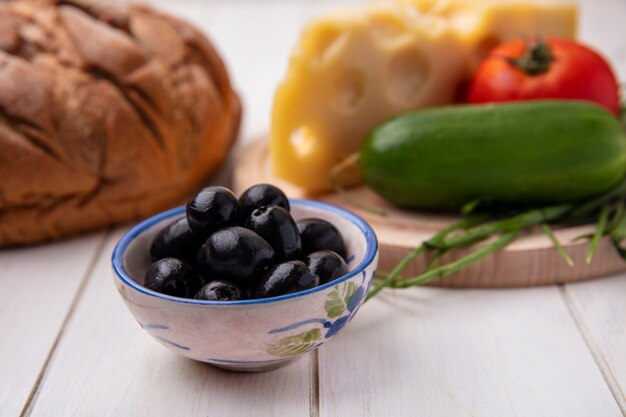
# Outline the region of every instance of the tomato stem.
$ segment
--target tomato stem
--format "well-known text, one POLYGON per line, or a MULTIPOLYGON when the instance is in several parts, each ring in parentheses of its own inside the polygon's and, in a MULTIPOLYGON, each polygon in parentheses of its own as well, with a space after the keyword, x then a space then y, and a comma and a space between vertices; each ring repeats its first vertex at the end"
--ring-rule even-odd
POLYGON ((554 56, 550 47, 543 39, 540 38, 535 41, 528 40, 526 44, 526 50, 523 56, 518 58, 510 57, 503 57, 508 63, 523 71, 529 75, 538 75, 547 72, 554 60, 554 56))

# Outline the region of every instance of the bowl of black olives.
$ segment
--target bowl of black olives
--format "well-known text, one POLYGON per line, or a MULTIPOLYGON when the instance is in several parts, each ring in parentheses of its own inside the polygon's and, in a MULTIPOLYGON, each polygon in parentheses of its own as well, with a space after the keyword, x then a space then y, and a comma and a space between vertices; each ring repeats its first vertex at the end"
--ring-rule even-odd
POLYGON ((303 353, 319 347, 345 327, 363 302, 373 280, 378 260, 378 244, 372 228, 355 214, 330 204, 305 199, 288 199, 280 189, 268 184, 259 184, 250 188, 237 198, 228 188, 214 186, 203 189, 184 206, 161 213, 136 225, 121 238, 114 251, 112 260, 116 287, 140 326, 164 346, 181 355, 227 369, 243 371, 262 371, 282 366, 303 353))

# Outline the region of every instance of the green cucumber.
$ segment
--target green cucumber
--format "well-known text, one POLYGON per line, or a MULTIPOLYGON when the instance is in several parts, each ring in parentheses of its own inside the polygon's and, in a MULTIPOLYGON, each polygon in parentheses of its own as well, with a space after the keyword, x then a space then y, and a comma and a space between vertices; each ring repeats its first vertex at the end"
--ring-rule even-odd
POLYGON ((616 185, 626 174, 626 141, 622 127, 615 117, 600 107, 590 103, 575 101, 541 100, 492 105, 462 105, 415 111, 401 115, 380 125, 367 136, 361 151, 360 162, 365 182, 382 197, 398 205, 413 208, 432 210, 458 209, 466 203, 479 199, 514 207, 574 202, 596 195, 616 185))

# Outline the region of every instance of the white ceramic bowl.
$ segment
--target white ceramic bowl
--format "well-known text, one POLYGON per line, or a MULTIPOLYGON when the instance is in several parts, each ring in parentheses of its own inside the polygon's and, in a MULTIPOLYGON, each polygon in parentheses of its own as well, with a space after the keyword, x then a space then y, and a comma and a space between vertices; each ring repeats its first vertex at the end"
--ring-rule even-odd
POLYGON ((299 355, 320 346, 340 331, 352 318, 362 303, 372 282, 378 259, 377 239, 371 227, 359 217, 338 207, 315 201, 291 199, 291 212, 295 219, 314 217, 329 221, 338 228, 344 238, 350 273, 326 284, 302 292, 264 299, 223 302, 177 298, 152 291, 142 286, 146 271, 150 264, 149 247, 155 235, 166 225, 185 214, 184 206, 155 216, 137 225, 122 237, 114 250, 112 259, 115 284, 121 296, 142 328, 163 345, 178 354, 223 368, 242 371, 259 371, 271 369, 287 363, 299 355))

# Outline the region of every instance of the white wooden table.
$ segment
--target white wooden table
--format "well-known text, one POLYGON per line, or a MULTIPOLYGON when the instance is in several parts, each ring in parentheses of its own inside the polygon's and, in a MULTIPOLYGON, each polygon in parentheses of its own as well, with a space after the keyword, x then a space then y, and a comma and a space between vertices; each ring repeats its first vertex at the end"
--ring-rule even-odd
MULTIPOLYGON (((0 251, 0 416, 120 416, 338 416, 611 417, 626 416, 626 275, 571 285, 517 290, 451 290, 427 288, 385 293, 366 305, 347 329, 323 348, 280 370, 259 374, 233 374, 175 356, 154 342, 138 326, 117 295, 111 281, 110 256, 114 243, 124 231, 123 227, 40 247, 0 251)), ((288 52, 303 22, 311 15, 342 2, 326 0, 261 0, 185 1, 158 0, 153 3, 190 19, 209 33, 225 57, 246 109, 241 143, 267 131, 272 93, 286 66, 288 52)), ((622 80, 626 80, 626 0, 589 0, 582 3, 583 12, 581 37, 614 59, 622 80)), ((227 169, 213 181, 225 181, 227 169)))

